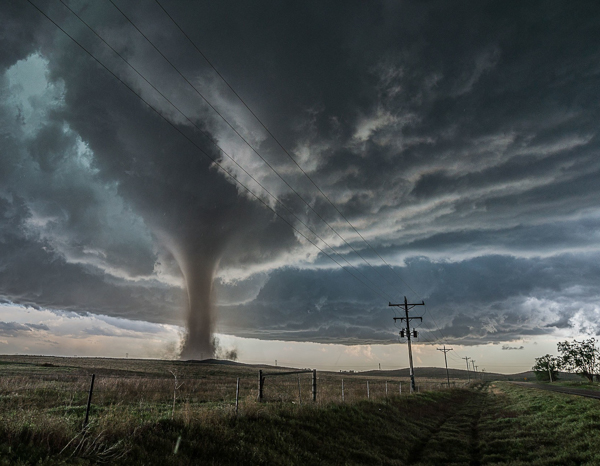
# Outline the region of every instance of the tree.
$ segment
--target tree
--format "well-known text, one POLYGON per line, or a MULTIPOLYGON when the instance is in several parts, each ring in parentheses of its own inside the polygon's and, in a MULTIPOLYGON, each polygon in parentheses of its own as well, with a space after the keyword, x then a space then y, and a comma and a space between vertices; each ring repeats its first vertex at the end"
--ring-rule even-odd
POLYGON ((597 364, 600 354, 595 346, 595 339, 592 338, 579 342, 575 340, 571 343, 567 341, 559 342, 557 346, 560 354, 560 368, 570 372, 577 373, 585 377, 592 383, 593 377, 597 370, 597 364))
POLYGON ((559 359, 551 355, 547 354, 546 355, 535 359, 535 364, 532 368, 536 375, 536 379, 542 381, 550 381, 550 373, 553 381, 557 381, 559 377, 559 359))

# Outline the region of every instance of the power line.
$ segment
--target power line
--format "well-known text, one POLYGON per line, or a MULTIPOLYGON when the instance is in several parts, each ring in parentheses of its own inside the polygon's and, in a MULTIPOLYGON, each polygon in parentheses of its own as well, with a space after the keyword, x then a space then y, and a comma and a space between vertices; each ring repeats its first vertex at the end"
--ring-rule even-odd
POLYGON ((304 175, 326 200, 359 236, 365 243, 392 271, 400 280, 406 286, 420 298, 419 294, 406 283, 380 255, 366 240, 330 199, 306 172, 296 160, 277 138, 242 98, 197 45, 181 27, 162 5, 158 0, 154 0, 158 5, 180 31, 228 87, 271 137, 282 150, 299 169, 304 175))
MULTIPOLYGON (((309 202, 305 200, 295 188, 282 176, 277 171, 256 149, 219 111, 173 63, 121 9, 115 4, 113 0, 108 0, 114 7, 136 30, 175 71, 204 101, 226 124, 276 175, 298 198, 354 252, 366 263, 374 269, 382 278, 387 279, 380 274, 354 247, 323 218, 309 202)), ((253 112, 252 113, 265 129, 311 182, 344 219, 365 242, 370 248, 370 246, 362 236, 337 208, 298 164, 295 160, 256 116, 253 112)), ((378 254, 372 247, 371 248, 378 254)))
MULTIPOLYGON (((165 14, 220 78, 277 144, 281 149, 300 170, 304 175, 363 241, 413 293, 422 298, 391 266, 370 244, 360 233, 305 171, 290 153, 245 101, 191 38, 164 7, 159 0, 155 0, 156 3, 165 14)), ((368 265, 372 267, 378 275, 385 279, 373 265, 368 261, 335 230, 263 157, 227 120, 181 72, 177 68, 113 1, 108 0, 122 15, 195 91, 248 146, 319 218, 349 247, 368 265)), ((430 313, 435 326, 444 340, 444 335, 430 313)), ((429 312, 426 307, 425 313, 429 312)))
MULTIPOLYGON (((286 211, 326 245, 329 249, 368 281, 371 282, 369 278, 354 266, 296 215, 254 177, 219 146, 200 128, 139 72, 84 21, 62 0, 59 1, 66 7, 115 53, 126 63, 146 82, 182 115, 204 136, 259 186, 272 198, 284 207, 286 211)), ((367 260, 326 221, 250 144, 174 65, 112 0, 108 0, 146 40, 204 100, 228 125, 267 165, 336 235, 369 266, 374 269, 376 273, 384 278, 374 266, 367 260)), ((226 84, 270 135, 311 182, 361 238, 411 291, 418 295, 416 291, 406 283, 364 238, 315 183, 257 116, 196 45, 158 1, 155 1, 165 13, 203 57, 226 84)), ((273 209, 271 209, 292 228, 320 251, 353 276, 372 291, 382 296, 384 295, 365 283, 349 271, 336 260, 301 233, 273 209)), ((219 164, 216 164, 226 173, 269 208, 271 208, 260 199, 229 172, 219 164)), ((433 323, 444 340, 445 337, 430 313, 433 323)), ((425 307, 425 313, 430 312, 425 307)), ((149 105, 143 98, 143 102, 149 105)))
POLYGON ((298 216, 294 214, 290 208, 273 194, 243 167, 221 147, 210 136, 182 111, 162 92, 140 72, 124 57, 71 8, 63 0, 59 0, 69 11, 108 47, 142 79, 149 85, 195 128, 212 144, 224 155, 228 158, 248 176, 276 202, 282 206, 300 223, 325 244, 336 255, 372 284, 371 280, 341 255, 326 241, 313 230, 302 220, 298 216))
POLYGON ((233 180, 241 186, 251 195, 280 218, 295 231, 316 248, 369 289, 375 293, 381 295, 380 293, 364 282, 346 268, 301 232, 257 195, 241 182, 232 174, 223 167, 217 160, 212 157, 199 146, 187 135, 164 116, 153 106, 113 72, 72 36, 67 32, 36 5, 31 0, 27 0, 29 3, 84 51, 122 84, 175 130, 184 137, 197 149, 214 163, 218 167, 233 180))

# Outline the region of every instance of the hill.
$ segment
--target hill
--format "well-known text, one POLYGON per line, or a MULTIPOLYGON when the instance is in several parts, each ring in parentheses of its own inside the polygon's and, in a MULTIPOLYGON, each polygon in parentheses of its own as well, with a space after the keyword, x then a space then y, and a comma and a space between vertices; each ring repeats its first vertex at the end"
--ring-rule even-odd
MULTIPOLYGON (((439 379, 446 379, 446 368, 430 367, 417 367, 415 370, 415 377, 439 379)), ((359 374, 364 376, 383 377, 409 377, 410 375, 409 368, 401 368, 403 369, 391 370, 375 370, 360 372, 359 374)), ((463 379, 468 380, 469 378, 473 379, 475 374, 471 371, 467 372, 466 370, 456 369, 452 369, 448 368, 448 374, 451 379, 463 379)), ((483 373, 486 380, 505 380, 507 376, 502 374, 484 372, 486 373, 483 373)), ((481 377, 482 373, 478 372, 476 377, 481 377)))
MULTIPOLYGON (((483 378, 489 381, 493 380, 504 381, 531 381, 536 379, 534 371, 526 371, 521 373, 511 374, 504 374, 489 372, 477 372, 477 378, 483 378)), ((361 376, 384 377, 400 377, 405 378, 410 376, 409 367, 395 370, 373 370, 356 373, 361 376)), ((431 379, 446 379, 446 369, 435 367, 415 367, 415 377, 431 379)), ((456 379, 463 380, 473 379, 475 374, 471 371, 448 368, 448 374, 451 379, 456 379)), ((581 380, 580 375, 561 372, 559 376, 561 380, 581 380)))

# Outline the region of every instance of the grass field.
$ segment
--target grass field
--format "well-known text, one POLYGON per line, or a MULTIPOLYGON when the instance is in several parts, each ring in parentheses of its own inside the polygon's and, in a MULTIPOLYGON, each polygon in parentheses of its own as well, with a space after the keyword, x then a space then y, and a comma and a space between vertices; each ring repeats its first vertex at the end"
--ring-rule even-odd
POLYGON ((600 390, 600 384, 596 382, 590 382, 586 379, 580 377, 580 380, 572 381, 574 380, 565 381, 561 380, 553 382, 554 385, 566 387, 571 387, 580 389, 591 390, 596 390, 596 391, 600 390))
MULTIPOLYGON (((310 402, 310 373, 301 382, 300 405, 297 377, 284 376, 267 387, 271 392, 267 403, 256 403, 258 367, 221 364, 193 364, 170 361, 145 361, 61 358, 0 357, 0 464, 210 464, 418 464, 427 465, 450 464, 600 464, 600 406, 599 401, 517 387, 506 382, 479 382, 467 388, 441 389, 440 381, 428 381, 433 390, 407 395, 384 394, 385 378, 320 372, 318 403, 310 402), (89 426, 82 430, 90 373, 97 374, 89 426), (235 382, 239 376, 245 389, 237 416, 235 412, 235 382), (346 391, 345 402, 341 403, 340 382, 343 377, 346 391), (173 400, 175 379, 170 372, 178 375, 177 383, 182 384, 173 400), (366 380, 370 382, 370 399, 366 400, 366 380)), ((402 381, 387 378, 389 388, 402 381)), ((262 367, 263 371, 275 372, 275 368, 262 367)))

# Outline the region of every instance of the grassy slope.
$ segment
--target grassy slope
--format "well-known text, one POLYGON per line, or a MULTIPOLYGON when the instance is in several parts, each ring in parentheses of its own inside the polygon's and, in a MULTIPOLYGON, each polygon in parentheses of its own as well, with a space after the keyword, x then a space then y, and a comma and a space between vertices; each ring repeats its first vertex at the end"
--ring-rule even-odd
MULTIPOLYGON (((23 393, 7 388, 0 394, 0 464, 95 464, 103 460, 109 464, 415 464, 427 465, 448 464, 464 465, 487 464, 600 464, 600 402, 594 400, 518 387, 502 381, 472 389, 422 393, 417 395, 342 404, 333 402, 314 404, 271 403, 259 404, 249 401, 241 405, 240 417, 233 416, 231 403, 198 403, 178 402, 175 419, 171 420, 171 405, 161 392, 157 401, 123 402, 124 394, 111 403, 100 391, 92 413, 93 422, 85 435, 80 434, 85 400, 74 403, 57 402, 56 397, 70 394, 41 390, 34 384, 23 393), (178 453, 173 450, 181 437, 178 453)), ((128 361, 118 372, 161 373, 182 364, 128 361)), ((195 367, 199 376, 213 384, 219 378, 245 374, 238 368, 230 374, 227 367, 195 367)), ((98 371, 99 364, 112 373, 121 362, 91 360, 82 362, 98 371)), ((16 360, 7 365, 24 374, 31 370, 31 364, 16 360)), ((249 370, 246 376, 254 383, 255 369, 249 370)), ((73 361, 60 370, 74 371, 73 361)), ((35 371, 57 369, 35 365, 35 371)))
POLYGON ((166 417, 159 421, 143 422, 130 413, 104 412, 102 424, 92 424, 88 438, 79 437, 65 448, 71 438, 76 437, 78 424, 67 419, 55 426, 44 426, 42 417, 22 419, 17 412, 2 421, 0 456, 2 464, 32 464, 59 464, 63 461, 89 465, 106 458, 112 464, 259 464, 380 464, 401 465, 414 454, 431 432, 452 410, 469 402, 474 394, 466 389, 393 398, 388 402, 360 402, 352 404, 330 404, 326 406, 260 405, 249 406, 240 417, 208 410, 172 420, 166 417), (179 452, 174 456, 174 447, 181 435, 179 452), (116 443, 115 450, 105 451, 116 443), (65 447, 63 455, 57 453, 65 447))
POLYGON ((514 386, 506 383, 497 383, 492 385, 484 405, 479 426, 481 445, 481 464, 501 464, 566 465, 600 465, 600 404, 597 400, 514 386))

